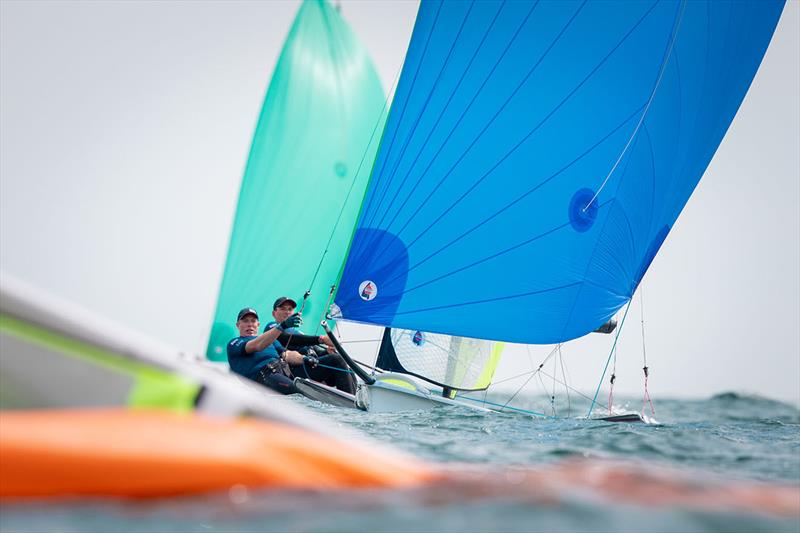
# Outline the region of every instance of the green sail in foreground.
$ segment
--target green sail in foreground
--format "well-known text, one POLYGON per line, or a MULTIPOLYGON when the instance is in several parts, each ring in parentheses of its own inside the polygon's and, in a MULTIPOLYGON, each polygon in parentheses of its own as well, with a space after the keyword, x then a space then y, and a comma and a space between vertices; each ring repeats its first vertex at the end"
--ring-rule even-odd
POLYGON ((330 243, 304 309, 307 333, 312 333, 327 304, 330 286, 337 281, 361 203, 383 125, 385 101, 379 78, 365 50, 337 11, 324 1, 304 1, 291 29, 273 75, 258 122, 240 192, 225 268, 206 355, 210 360, 226 360, 225 345, 235 334, 236 313, 246 305, 256 308, 263 324, 270 319, 274 299, 286 294, 299 302, 311 283, 330 238, 330 243))

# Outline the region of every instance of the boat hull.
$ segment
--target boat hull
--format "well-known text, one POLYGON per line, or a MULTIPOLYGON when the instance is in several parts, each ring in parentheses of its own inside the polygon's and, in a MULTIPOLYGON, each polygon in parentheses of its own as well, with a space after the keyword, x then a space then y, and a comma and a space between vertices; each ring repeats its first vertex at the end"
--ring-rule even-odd
POLYGON ((456 400, 436 395, 415 379, 407 375, 396 373, 385 373, 375 377, 376 381, 371 384, 362 384, 356 394, 356 406, 360 409, 372 412, 390 412, 414 410, 425 410, 445 406, 458 406, 480 411, 489 411, 481 407, 456 400))
POLYGON ((310 399, 341 407, 356 408, 356 396, 318 382, 313 381, 302 378, 295 378, 294 383, 301 394, 310 399))

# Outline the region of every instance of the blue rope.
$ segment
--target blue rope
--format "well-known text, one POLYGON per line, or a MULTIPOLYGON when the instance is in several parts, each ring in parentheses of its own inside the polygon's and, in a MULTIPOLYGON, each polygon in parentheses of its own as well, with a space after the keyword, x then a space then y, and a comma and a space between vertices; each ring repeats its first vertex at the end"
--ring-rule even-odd
POLYGON ((519 408, 512 407, 505 405, 488 401, 484 399, 478 399, 472 398, 465 396, 458 396, 459 399, 463 399, 470 400, 476 402, 487 404, 505 409, 509 409, 515 411, 533 415, 542 417, 547 418, 556 418, 551 416, 540 413, 519 408))
POLYGON ((342 372, 350 373, 354 373, 352 370, 348 369, 344 369, 336 367, 326 365, 319 363, 318 362, 317 366, 325 368, 331 369, 342 372))
POLYGON ((629 310, 632 300, 632 298, 629 302, 620 324, 613 344, 608 357, 594 396, 587 415, 587 419, 590 417, 602 384, 605 375, 620 334, 629 310))

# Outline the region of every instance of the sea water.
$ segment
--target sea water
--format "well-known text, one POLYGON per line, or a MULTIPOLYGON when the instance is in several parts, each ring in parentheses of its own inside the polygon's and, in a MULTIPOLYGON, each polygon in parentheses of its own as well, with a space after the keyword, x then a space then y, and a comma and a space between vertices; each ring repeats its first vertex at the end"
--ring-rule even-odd
MULTIPOLYGON (((554 477, 567 470, 559 465, 634 464, 636 469, 675 472, 682 480, 690 480, 697 494, 714 494, 709 487, 747 486, 754 498, 777 487, 788 487, 792 499, 800 495, 800 410, 797 406, 752 396, 728 393, 701 400, 661 400, 655 403, 655 414, 646 406, 645 413, 659 423, 613 423, 576 418, 588 414, 588 403, 532 396, 514 398, 516 407, 549 415, 541 418, 516 412, 488 413, 456 407, 401 413, 365 413, 320 404, 302 398, 292 399, 332 418, 337 425, 350 426, 427 461, 443 464, 453 470, 480 471, 483 481, 468 488, 439 486, 406 491, 302 492, 263 491, 237 495, 226 492, 197 497, 165 499, 144 502, 92 501, 49 503, 2 504, 0 532, 81 531, 113 532, 132 531, 162 532, 249 531, 645 531, 739 531, 800 532, 799 500, 789 513, 760 508, 755 498, 726 506, 676 503, 668 490, 654 492, 656 500, 639 497, 643 486, 618 487, 582 490, 580 481, 551 494, 550 467, 554 477), (528 469, 539 474, 514 491, 513 474, 528 469)), ((616 399, 615 408, 641 410, 641 399, 616 399)), ((489 396, 486 400, 501 404, 502 396, 489 396)))

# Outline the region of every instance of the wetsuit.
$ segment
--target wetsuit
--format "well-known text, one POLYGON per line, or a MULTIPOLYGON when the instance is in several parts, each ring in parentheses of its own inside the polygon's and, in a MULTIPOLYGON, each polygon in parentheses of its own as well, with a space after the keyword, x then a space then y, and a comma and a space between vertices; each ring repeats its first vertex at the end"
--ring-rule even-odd
POLYGON ((231 340, 227 346, 227 352, 228 360, 231 370, 236 373, 262 384, 282 394, 292 394, 300 391, 293 385, 293 379, 282 373, 279 369, 281 362, 277 347, 273 344, 258 352, 247 353, 244 346, 256 336, 241 336, 231 340))
MULTIPOLYGON (((321 382, 348 393, 354 394, 356 389, 355 381, 344 360, 337 354, 328 354, 326 347, 320 346, 319 337, 306 335, 296 328, 289 328, 283 332, 272 345, 280 354, 287 349, 294 350, 306 355, 311 355, 318 359, 319 365, 312 367, 308 363, 291 367, 291 371, 294 376, 321 382)), ((272 321, 265 326, 265 332, 276 326, 278 322, 272 321)))

